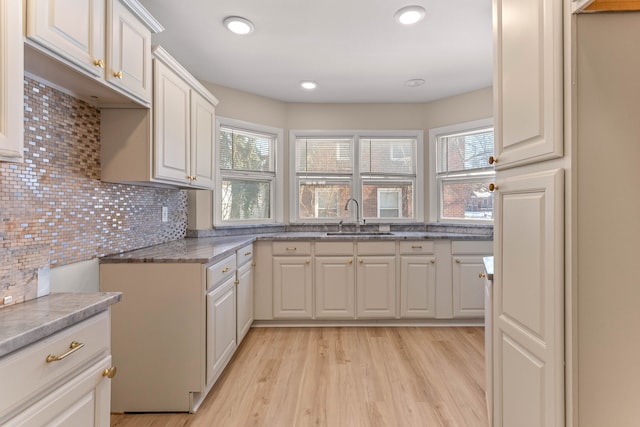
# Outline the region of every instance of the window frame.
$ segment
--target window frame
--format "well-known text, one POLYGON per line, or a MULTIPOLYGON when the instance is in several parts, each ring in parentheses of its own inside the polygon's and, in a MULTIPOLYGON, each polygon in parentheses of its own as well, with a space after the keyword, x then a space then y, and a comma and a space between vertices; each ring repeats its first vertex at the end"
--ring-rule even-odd
POLYGON ((282 129, 216 115, 215 131, 216 138, 215 149, 216 185, 213 191, 213 227, 240 226, 263 224, 283 224, 283 184, 281 168, 283 164, 283 137, 284 133, 282 129), (274 172, 241 171, 223 171, 220 167, 220 131, 222 127, 227 127, 250 132, 268 135, 274 138, 273 148, 274 172), (229 178, 245 181, 253 181, 260 182, 271 181, 270 196, 270 218, 226 221, 222 219, 222 181, 229 178))
POLYGON ((366 218, 367 223, 419 223, 424 222, 424 130, 418 130, 289 130, 289 222, 293 224, 316 223, 338 223, 341 219, 347 221, 356 221, 356 214, 354 209, 349 209, 349 218, 299 218, 299 184, 305 180, 320 180, 344 182, 349 182, 351 189, 351 196, 358 201, 361 210, 363 210, 362 201, 362 185, 369 177, 362 177, 360 169, 360 139, 401 139, 410 138, 416 140, 416 163, 415 178, 405 175, 373 176, 382 181, 388 178, 391 182, 400 178, 413 183, 413 218, 366 218), (296 140, 303 138, 344 138, 353 140, 353 151, 352 156, 353 166, 351 174, 329 174, 309 173, 308 177, 299 176, 296 172, 296 140))
MULTIPOLYGON (((437 145, 439 137, 448 135, 474 131, 494 127, 494 122, 493 117, 465 122, 452 125, 429 129, 429 218, 430 222, 447 223, 476 224, 493 224, 493 219, 480 219, 442 218, 443 203, 442 180, 438 179, 437 163, 438 159, 437 145)), ((479 177, 477 180, 473 179, 473 172, 466 177, 454 177, 444 180, 447 182, 481 182, 489 180, 495 180, 495 169, 492 176, 486 173, 475 175, 479 177)))

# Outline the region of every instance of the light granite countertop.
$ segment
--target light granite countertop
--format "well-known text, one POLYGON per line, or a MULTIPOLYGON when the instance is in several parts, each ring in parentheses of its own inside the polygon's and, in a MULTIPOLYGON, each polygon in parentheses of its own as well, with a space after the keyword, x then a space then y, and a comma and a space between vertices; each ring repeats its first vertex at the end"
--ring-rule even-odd
POLYGON ((313 232, 282 232, 220 237, 210 237, 186 238, 101 258, 100 263, 201 263, 206 264, 216 262, 231 254, 232 252, 257 240, 284 241, 301 240, 312 241, 379 240, 436 240, 440 239, 459 240, 492 240, 492 236, 460 233, 424 232, 393 232, 387 235, 357 235, 346 233, 342 235, 329 235, 325 232, 311 231, 313 232))
POLYGON ((122 294, 117 292, 109 293, 55 293, 5 308, 0 310, 0 357, 47 337, 107 309, 111 305, 121 301, 122 294))

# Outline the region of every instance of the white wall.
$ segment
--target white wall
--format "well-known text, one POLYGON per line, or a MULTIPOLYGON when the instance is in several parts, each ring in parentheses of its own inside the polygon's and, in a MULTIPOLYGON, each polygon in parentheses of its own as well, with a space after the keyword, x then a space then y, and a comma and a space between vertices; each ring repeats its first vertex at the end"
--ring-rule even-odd
POLYGON ((578 424, 582 427, 616 426, 623 427, 639 425, 640 415, 640 264, 638 260, 638 247, 640 240, 640 105, 640 13, 581 14, 577 18, 577 198, 578 246, 577 252, 578 374, 578 424))

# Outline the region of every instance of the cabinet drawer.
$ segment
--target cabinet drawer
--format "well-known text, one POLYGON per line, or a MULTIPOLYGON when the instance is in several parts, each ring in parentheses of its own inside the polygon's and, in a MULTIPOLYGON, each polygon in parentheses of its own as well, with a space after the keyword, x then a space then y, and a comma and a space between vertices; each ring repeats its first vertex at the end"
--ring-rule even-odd
POLYGON ((3 384, 11 384, 11 387, 0 387, 0 421, 20 406, 31 403, 41 397, 39 392, 69 380, 90 363, 110 354, 110 337, 109 312, 105 311, 86 320, 76 325, 72 326, 0 359, 0 376, 3 384), (61 360, 46 362, 49 355, 59 356, 68 355, 61 360), (82 343, 72 352, 70 347, 73 342, 82 343))
POLYGON ((370 242, 371 241, 362 241, 357 243, 357 255, 395 255, 396 250, 396 246, 395 241, 378 242, 374 241, 370 242))
POLYGON ((252 260, 253 254, 253 243, 242 248, 237 250, 236 253, 237 267, 239 267, 252 260))
POLYGON ((311 255, 311 242, 307 241, 277 241, 273 242, 272 251, 273 255, 311 255))
POLYGON ((452 254, 493 254, 493 241, 454 241, 451 243, 452 247, 452 254))
POLYGON ((236 254, 234 254, 221 261, 207 268, 207 290, 210 290, 220 284, 229 277, 235 274, 236 266, 236 254))
POLYGON ((328 256, 332 256, 343 255, 352 256, 354 252, 354 247, 352 242, 317 242, 315 245, 315 255, 328 256))
POLYGON ((400 254, 433 254, 435 251, 435 245, 433 241, 402 241, 399 245, 400 254))

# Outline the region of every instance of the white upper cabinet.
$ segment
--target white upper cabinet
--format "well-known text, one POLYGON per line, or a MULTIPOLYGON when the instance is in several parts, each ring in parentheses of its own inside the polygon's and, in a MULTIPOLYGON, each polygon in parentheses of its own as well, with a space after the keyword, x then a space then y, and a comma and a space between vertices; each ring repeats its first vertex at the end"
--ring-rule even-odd
POLYGON ((23 116, 24 112, 23 105, 23 51, 22 28, 22 1, 0 1, 0 160, 17 161, 22 161, 23 151, 23 116))
POLYGON ((161 47, 155 47, 154 52, 154 117, 155 179, 169 181, 195 188, 212 189, 214 184, 215 120, 215 106, 218 101, 185 69, 161 47))
POLYGON ((151 33, 162 31, 162 26, 135 0, 27 0, 26 38, 27 42, 27 69, 51 82, 66 88, 80 97, 93 97, 104 105, 125 100, 150 107, 152 91, 151 60, 151 33), (109 93, 109 88, 114 89, 118 96, 109 93), (59 63, 51 63, 50 58, 54 59, 59 63), (59 62, 69 67, 60 67, 59 62))
POLYGON ((28 0, 26 36, 55 53, 73 65, 96 77, 104 76, 105 52, 105 0, 28 0))
POLYGON ((495 56, 494 73, 494 112, 496 169, 504 169, 563 156, 563 100, 562 95, 563 75, 562 2, 554 0, 494 0, 494 52, 495 56))
POLYGON ((108 58, 106 74, 106 78, 109 83, 144 101, 150 101, 152 94, 151 49, 151 32, 120 0, 110 0, 108 14, 109 27, 107 32, 108 36, 108 58))

